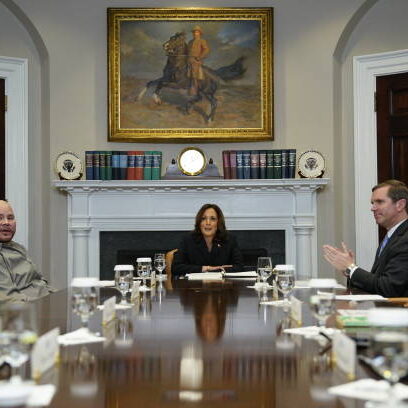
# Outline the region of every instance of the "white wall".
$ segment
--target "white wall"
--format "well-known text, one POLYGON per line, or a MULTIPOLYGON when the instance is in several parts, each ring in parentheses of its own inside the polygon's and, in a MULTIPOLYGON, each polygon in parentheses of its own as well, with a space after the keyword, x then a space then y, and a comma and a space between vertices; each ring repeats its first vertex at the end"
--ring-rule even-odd
MULTIPOLYGON (((106 7, 155 7, 182 6, 221 7, 222 3, 216 0, 180 2, 152 1, 148 2, 123 0, 118 5, 106 0, 72 0, 68 1, 30 0, 14 0, 31 22, 44 42, 49 58, 49 72, 44 73, 42 61, 35 52, 34 46, 18 21, 12 18, 2 3, 10 6, 11 0, 0 0, 0 54, 30 58, 30 120, 34 121, 30 137, 48 145, 43 147, 49 156, 42 161, 48 168, 48 178, 43 179, 42 168, 38 165, 39 145, 35 144, 30 152, 30 165, 36 182, 43 180, 42 190, 32 189, 31 206, 32 227, 35 232, 31 237, 30 247, 36 257, 41 258, 41 245, 50 246, 50 271, 53 285, 65 285, 66 253, 66 197, 49 187, 49 181, 56 177, 53 169, 56 156, 62 151, 69 150, 82 154, 87 149, 134 149, 134 143, 107 143, 107 106, 106 7), (50 95, 45 95, 42 87, 48 78, 50 95), (50 116, 40 110, 49 102, 50 116), (49 140, 42 135, 48 132, 49 125, 49 140), (47 222, 50 223, 49 236, 47 222)), ((362 20, 363 28, 352 36, 345 63, 340 62, 337 79, 333 54, 344 29, 359 7, 374 0, 331 0, 241 1, 223 3, 234 7, 259 6, 274 7, 275 19, 274 47, 275 77, 275 142, 229 144, 225 143, 197 144, 220 164, 222 149, 270 149, 295 147, 300 152, 312 148, 319 150, 327 159, 327 177, 333 177, 333 168, 344 168, 343 173, 323 192, 319 194, 319 215, 318 244, 334 242, 343 236, 352 241, 354 230, 352 225, 354 192, 350 153, 352 121, 349 96, 352 83, 348 66, 348 56, 356 52, 373 52, 407 47, 400 45, 407 36, 403 23, 398 27, 392 19, 380 26, 380 35, 368 45, 370 34, 374 27, 362 20), (336 104, 335 88, 340 86, 340 105, 336 104), (341 137, 345 142, 339 144, 335 137, 341 137), (359 49, 360 38, 364 45, 359 49)), ((391 18, 389 8, 398 16, 406 15, 407 6, 403 0, 394 0, 391 8, 389 2, 380 0, 368 14, 376 17, 373 21, 391 18)), ((164 165, 187 144, 159 144, 154 147, 164 152, 164 165)), ((320 276, 328 275, 331 271, 322 259, 319 269, 320 276)), ((150 144, 142 143, 137 145, 138 149, 149 150, 150 144)))

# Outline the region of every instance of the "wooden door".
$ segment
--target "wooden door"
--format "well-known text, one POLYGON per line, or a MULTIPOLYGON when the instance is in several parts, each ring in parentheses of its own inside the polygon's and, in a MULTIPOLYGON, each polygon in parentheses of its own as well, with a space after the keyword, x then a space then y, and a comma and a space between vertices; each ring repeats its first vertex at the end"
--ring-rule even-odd
POLYGON ((376 98, 377 112, 377 147, 378 181, 380 182, 390 179, 397 179, 403 181, 408 184, 408 73, 377 77, 377 94, 376 98))
POLYGON ((5 103, 6 98, 5 95, 5 80, 0 77, 0 199, 5 199, 5 157, 6 159, 5 152, 5 112, 6 108, 5 103))

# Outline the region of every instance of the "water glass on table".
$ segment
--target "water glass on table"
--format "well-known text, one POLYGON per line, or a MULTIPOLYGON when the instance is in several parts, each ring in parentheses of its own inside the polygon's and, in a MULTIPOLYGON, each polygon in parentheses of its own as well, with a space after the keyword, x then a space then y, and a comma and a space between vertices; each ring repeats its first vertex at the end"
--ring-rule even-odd
POLYGON ((259 277, 262 281, 262 288, 264 289, 268 289, 269 287, 267 280, 271 275, 272 273, 272 261, 270 257, 258 257, 257 264, 257 273, 259 277))
POLYGON ((163 272, 166 266, 165 261, 165 254, 163 253, 156 253, 154 256, 154 267, 158 273, 156 275, 156 279, 160 281, 162 281, 164 278, 163 272))
POLYGON ((139 291, 142 292, 150 291, 151 290, 146 284, 146 279, 150 278, 152 269, 152 262, 150 257, 145 257, 147 258, 137 258, 137 273, 140 278, 142 278, 142 284, 139 288, 139 291))
POLYGON ((276 265, 274 269, 276 274, 276 281, 278 289, 283 295, 285 304, 290 304, 290 301, 288 299, 295 285, 295 270, 294 265, 287 265, 281 264, 283 265, 276 265))
POLYGON ((127 302, 126 297, 127 293, 132 290, 133 280, 133 273, 134 269, 133 265, 115 265, 114 269, 115 273, 115 287, 120 291, 122 296, 121 303, 126 304, 127 302))
POLYGON ((317 321, 319 327, 325 327, 326 321, 329 316, 334 313, 335 309, 335 288, 337 283, 335 279, 312 279, 308 282, 311 288, 311 294, 309 302, 311 310, 317 321))

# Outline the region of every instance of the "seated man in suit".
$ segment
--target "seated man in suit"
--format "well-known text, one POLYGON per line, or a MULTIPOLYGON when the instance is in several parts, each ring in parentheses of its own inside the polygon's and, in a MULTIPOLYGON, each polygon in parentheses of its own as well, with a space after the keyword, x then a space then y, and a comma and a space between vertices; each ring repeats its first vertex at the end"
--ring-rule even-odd
POLYGON ((16 230, 16 222, 13 210, 7 201, 0 200, 0 300, 16 300, 23 301, 32 300, 46 295, 55 290, 49 286, 40 273, 37 272, 35 266, 27 256, 25 248, 12 240, 16 230))
POLYGON ((379 294, 385 297, 404 297, 408 295, 408 189, 405 183, 395 180, 389 180, 372 187, 371 209, 377 224, 387 229, 387 233, 378 250, 370 273, 354 264, 354 255, 343 242, 341 249, 328 245, 323 245, 324 257, 329 263, 349 277, 351 286, 369 293, 379 294))

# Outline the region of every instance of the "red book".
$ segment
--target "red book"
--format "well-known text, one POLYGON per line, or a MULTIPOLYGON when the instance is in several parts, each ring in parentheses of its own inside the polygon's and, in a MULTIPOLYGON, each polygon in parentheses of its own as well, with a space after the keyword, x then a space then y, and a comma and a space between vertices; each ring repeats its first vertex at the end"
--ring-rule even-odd
POLYGON ((230 159, 229 153, 231 153, 228 151, 222 151, 223 165, 223 169, 224 179, 231 179, 230 159))
POLYGON ((135 168, 135 151, 129 151, 127 152, 128 156, 128 160, 127 175, 127 180, 134 180, 136 179, 135 168))
POLYGON ((135 157, 135 179, 138 180, 143 180, 144 160, 144 152, 142 151, 134 151, 135 157))
POLYGON ((230 173, 231 179, 237 179, 237 163, 236 159, 237 153, 234 149, 232 152, 231 150, 229 155, 230 161, 230 173))

